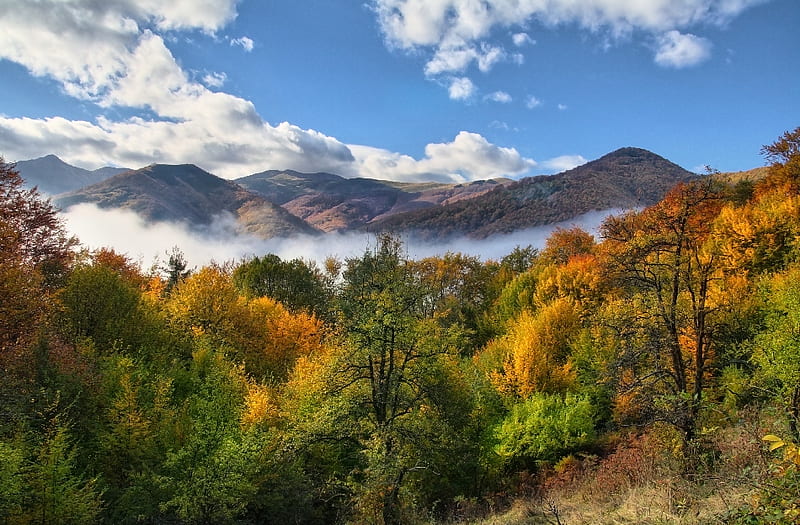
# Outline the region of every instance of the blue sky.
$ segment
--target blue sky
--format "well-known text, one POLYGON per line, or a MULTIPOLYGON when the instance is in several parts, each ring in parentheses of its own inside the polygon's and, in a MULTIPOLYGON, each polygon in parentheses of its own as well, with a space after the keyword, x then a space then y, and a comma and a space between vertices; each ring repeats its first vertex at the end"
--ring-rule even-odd
POLYGON ((687 168, 697 169, 706 164, 725 172, 762 166, 760 147, 800 124, 800 3, 796 0, 350 0, 191 0, 38 1, 0 0, 0 155, 13 161, 55 153, 66 161, 89 169, 109 164, 136 168, 154 162, 193 163, 229 179, 268 169, 291 169, 400 180, 467 180, 557 172, 624 146, 645 147, 687 168))

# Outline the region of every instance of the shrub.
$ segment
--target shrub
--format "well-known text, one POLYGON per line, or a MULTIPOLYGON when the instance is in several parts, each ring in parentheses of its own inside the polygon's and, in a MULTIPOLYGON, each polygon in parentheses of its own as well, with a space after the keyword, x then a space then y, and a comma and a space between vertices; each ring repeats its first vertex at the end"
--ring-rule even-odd
POLYGON ((538 461, 553 461, 573 452, 586 448, 595 441, 594 411, 587 397, 569 394, 565 396, 536 393, 524 402, 517 404, 496 430, 497 445, 494 450, 510 464, 517 463, 521 466, 538 461))

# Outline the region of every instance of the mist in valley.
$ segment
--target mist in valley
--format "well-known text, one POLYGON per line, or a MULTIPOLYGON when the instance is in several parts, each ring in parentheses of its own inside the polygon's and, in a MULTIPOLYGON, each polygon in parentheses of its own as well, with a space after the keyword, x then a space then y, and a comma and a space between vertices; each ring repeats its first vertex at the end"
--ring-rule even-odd
MULTIPOLYGON (((299 258, 320 263, 330 256, 342 260, 360 256, 368 248, 375 245, 375 234, 355 232, 322 234, 318 236, 303 235, 290 238, 263 239, 237 231, 232 216, 218 216, 210 225, 199 228, 186 223, 148 223, 132 211, 103 209, 90 204, 79 204, 60 213, 68 231, 78 238, 82 246, 90 250, 105 247, 127 255, 146 269, 166 261, 168 253, 176 246, 182 251, 191 267, 199 267, 212 263, 234 262, 272 252, 285 260, 299 258)), ((498 260, 518 246, 543 247, 548 236, 555 228, 578 226, 594 234, 604 218, 621 210, 607 210, 588 213, 564 222, 481 239, 458 237, 447 241, 423 242, 407 234, 401 235, 409 257, 415 259, 455 252, 476 256, 483 260, 498 260)))

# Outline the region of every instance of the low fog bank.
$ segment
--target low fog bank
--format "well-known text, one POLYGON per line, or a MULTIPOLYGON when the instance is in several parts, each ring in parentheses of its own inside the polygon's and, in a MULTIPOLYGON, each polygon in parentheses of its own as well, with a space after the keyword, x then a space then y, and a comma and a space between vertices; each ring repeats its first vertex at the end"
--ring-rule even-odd
MULTIPOLYGON (((90 249, 109 247, 139 262, 145 268, 167 259, 167 255, 176 245, 185 255, 190 267, 199 267, 212 262, 238 261, 252 256, 273 253, 286 260, 297 258, 320 263, 330 256, 342 259, 361 256, 367 248, 375 245, 375 235, 366 233, 333 233, 320 236, 304 236, 264 240, 250 235, 232 233, 231 218, 222 217, 209 227, 199 230, 182 223, 164 223, 148 224, 132 211, 101 209, 91 204, 79 204, 61 213, 68 231, 77 236, 83 247, 90 249)), ((621 210, 607 210, 588 213, 563 223, 534 228, 480 240, 463 237, 445 242, 419 242, 410 237, 403 237, 409 257, 415 259, 455 252, 477 256, 484 260, 499 259, 511 252, 515 247, 531 245, 540 249, 552 231, 558 227, 579 226, 594 234, 605 217, 621 210)))

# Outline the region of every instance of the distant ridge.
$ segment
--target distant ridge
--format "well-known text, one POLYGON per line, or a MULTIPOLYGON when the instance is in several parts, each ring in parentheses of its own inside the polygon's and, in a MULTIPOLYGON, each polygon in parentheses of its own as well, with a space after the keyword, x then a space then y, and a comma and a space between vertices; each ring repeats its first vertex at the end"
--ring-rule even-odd
POLYGON ((176 165, 155 164, 136 170, 130 170, 79 190, 58 196, 55 200, 56 205, 65 209, 80 203, 91 203, 103 208, 129 209, 149 222, 184 222, 191 226, 208 226, 216 219, 228 214, 234 219, 237 231, 250 233, 265 238, 320 233, 316 229, 278 206, 234 183, 211 174, 192 164, 176 165))
POLYGON ((278 204, 322 231, 346 231, 360 228, 376 220, 396 214, 414 210, 437 207, 443 204, 476 197, 510 181, 482 181, 466 184, 420 183, 404 183, 362 178, 347 178, 327 173, 316 173, 310 174, 287 170, 282 171, 270 170, 238 179, 235 181, 248 189, 256 192, 272 202, 278 204))
POLYGON ((480 239, 494 234, 503 233, 567 221, 584 213, 613 209, 625 209, 651 205, 659 200, 677 183, 694 179, 697 175, 649 151, 639 148, 625 147, 578 167, 556 175, 531 177, 499 187, 488 193, 467 201, 453 203, 440 207, 399 214, 375 222, 365 227, 369 231, 397 231, 408 232, 420 238, 430 240, 462 235, 480 239))
POLYGON ((128 168, 104 167, 92 171, 69 165, 53 154, 34 159, 16 162, 16 168, 24 180, 27 187, 36 187, 45 194, 54 195, 79 189, 86 186, 91 185, 128 170, 128 168))

